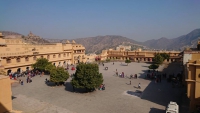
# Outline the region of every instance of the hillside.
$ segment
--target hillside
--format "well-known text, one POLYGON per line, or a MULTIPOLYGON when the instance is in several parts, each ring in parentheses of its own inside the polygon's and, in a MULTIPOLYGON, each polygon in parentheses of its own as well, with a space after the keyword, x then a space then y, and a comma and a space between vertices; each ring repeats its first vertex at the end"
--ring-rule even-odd
POLYGON ((154 39, 143 42, 142 44, 148 47, 156 49, 160 49, 175 50, 182 50, 186 47, 188 46, 189 47, 196 47, 198 39, 200 36, 200 29, 196 29, 194 30, 189 33, 185 35, 183 35, 179 37, 171 39, 163 38, 158 39, 156 40, 154 39))
POLYGON ((50 42, 44 39, 39 36, 37 36, 31 33, 31 32, 26 36, 23 35, 15 32, 7 31, 0 31, 5 37, 6 38, 20 38, 24 40, 24 42, 34 44, 39 44, 48 43, 50 42))
MULTIPOLYGON (((151 49, 156 49, 175 50, 182 50, 186 47, 196 47, 198 39, 200 36, 200 29, 195 29, 189 33, 176 38, 170 39, 163 37, 159 39, 154 39, 143 42, 138 42, 132 39, 127 38, 122 36, 112 35, 100 36, 83 38, 75 39, 76 43, 82 44, 86 49, 86 53, 99 53, 103 50, 106 49, 115 48, 119 45, 129 45, 133 48, 145 48, 147 47, 151 49)), ((25 40, 24 41, 29 43, 36 44, 50 43, 61 42, 65 43, 67 39, 44 39, 31 33, 31 32, 26 36, 22 35, 18 33, 5 31, 0 31, 1 32, 5 35, 5 38, 9 37, 23 37, 21 38, 25 40)))
MULTIPOLYGON (((90 37, 84 38, 74 39, 76 43, 82 44, 86 49, 86 53, 101 53, 102 50, 107 49, 113 48, 115 49, 118 45, 125 44, 129 43, 129 45, 134 45, 140 43, 136 41, 125 37, 113 35, 108 35, 106 36, 102 36, 90 37)), ((65 42, 65 40, 60 40, 60 41, 55 39, 51 39, 47 41, 54 42, 65 42)))

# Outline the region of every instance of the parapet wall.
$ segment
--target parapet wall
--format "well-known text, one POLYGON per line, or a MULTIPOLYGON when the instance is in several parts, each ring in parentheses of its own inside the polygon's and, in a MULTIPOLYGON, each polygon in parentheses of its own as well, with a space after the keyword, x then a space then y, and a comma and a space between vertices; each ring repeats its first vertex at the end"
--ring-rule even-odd
POLYGON ((12 110, 12 104, 11 95, 12 97, 11 89, 11 85, 10 78, 8 76, 0 75, 0 113, 6 113, 12 110))

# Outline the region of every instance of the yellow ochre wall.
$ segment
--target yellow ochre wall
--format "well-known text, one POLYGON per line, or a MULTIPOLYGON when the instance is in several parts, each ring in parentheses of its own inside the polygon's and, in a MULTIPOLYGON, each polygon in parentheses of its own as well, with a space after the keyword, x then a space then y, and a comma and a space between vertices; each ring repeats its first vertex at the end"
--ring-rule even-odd
POLYGON ((10 78, 8 76, 0 75, 0 113, 2 113, 7 112, 12 110, 12 104, 11 95, 12 97, 11 89, 11 85, 10 78))

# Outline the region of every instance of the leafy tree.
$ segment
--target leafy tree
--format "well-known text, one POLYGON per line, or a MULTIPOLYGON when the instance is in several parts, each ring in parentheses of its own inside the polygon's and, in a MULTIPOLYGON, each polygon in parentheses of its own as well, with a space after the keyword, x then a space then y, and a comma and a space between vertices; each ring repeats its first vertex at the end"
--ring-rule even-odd
POLYGON ((50 80, 51 82, 60 83, 64 83, 64 81, 66 81, 69 77, 69 73, 66 71, 65 71, 63 67, 56 67, 58 68, 55 67, 51 69, 50 74, 50 80))
POLYGON ((149 67, 149 69, 156 69, 160 66, 156 64, 155 64, 151 64, 149 67))
POLYGON ((153 59, 156 64, 162 64, 164 60, 164 59, 160 54, 156 54, 153 59))
POLYGON ((48 64, 45 68, 45 70, 49 72, 49 74, 51 70, 57 67, 52 64, 48 64))
POLYGON ((160 53, 160 54, 163 58, 163 60, 171 58, 170 57, 170 55, 166 53, 160 53))
POLYGON ((85 88, 86 90, 90 90, 90 91, 94 89, 99 87, 103 82, 103 77, 101 73, 99 73, 99 66, 97 64, 93 63, 94 64, 90 63, 89 64, 79 63, 81 64, 77 65, 75 75, 74 74, 72 81, 71 79, 71 84, 76 88, 85 88))
POLYGON ((131 61, 131 60, 126 59, 125 62, 126 64, 127 62, 127 65, 132 62, 131 61))
POLYGON ((41 58, 37 59, 36 63, 32 64, 32 67, 37 69, 42 70, 44 71, 47 65, 51 64, 52 63, 47 60, 49 59, 44 58, 41 58))

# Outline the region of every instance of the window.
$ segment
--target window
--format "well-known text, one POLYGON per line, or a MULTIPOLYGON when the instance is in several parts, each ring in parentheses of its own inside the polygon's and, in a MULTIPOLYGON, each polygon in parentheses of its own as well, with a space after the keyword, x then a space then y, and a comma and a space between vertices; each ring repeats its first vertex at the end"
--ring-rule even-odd
POLYGON ((16 62, 20 62, 20 58, 18 58, 17 57, 16 62))
POLYGON ((67 53, 67 56, 69 56, 69 53, 67 53))
POLYGON ((58 55, 59 59, 61 56, 59 53, 58 55))
POLYGON ((53 55, 53 58, 56 58, 56 55, 53 55))
POLYGON ((51 58, 49 57, 51 56, 47 55, 47 59, 51 58))
POLYGON ((8 63, 11 63, 11 59, 6 59, 7 64, 8 63))
POLYGON ((40 57, 43 58, 43 56, 40 57))
POLYGON ((33 60, 36 60, 38 58, 35 56, 34 55, 33 60))
POLYGON ((63 57, 66 57, 66 54, 64 52, 63 57))
POLYGON ((29 61, 29 58, 27 57, 25 57, 25 61, 29 61))

